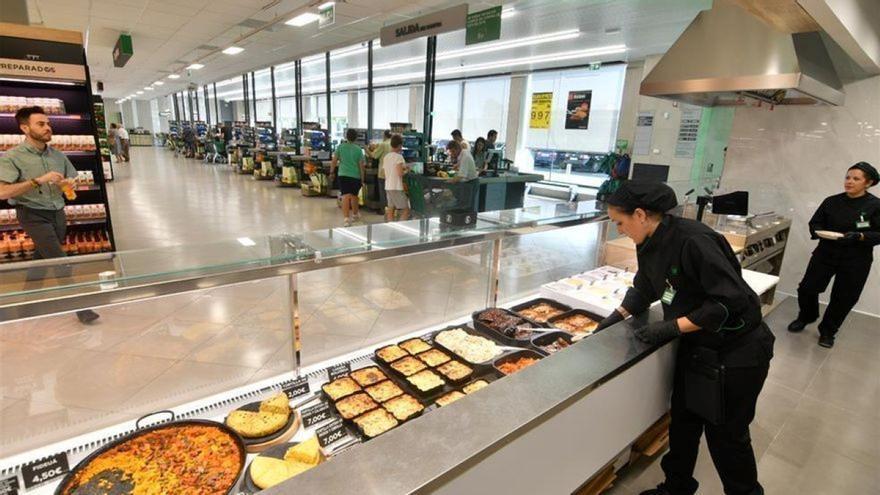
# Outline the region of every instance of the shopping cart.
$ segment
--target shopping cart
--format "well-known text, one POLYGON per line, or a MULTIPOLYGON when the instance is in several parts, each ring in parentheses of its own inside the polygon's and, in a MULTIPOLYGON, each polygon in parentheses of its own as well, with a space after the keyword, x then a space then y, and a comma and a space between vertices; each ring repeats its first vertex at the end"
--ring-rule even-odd
POLYGON ((214 139, 213 142, 214 151, 214 155, 212 159, 213 163, 227 163, 227 155, 226 144, 223 139, 214 139))
POLYGON ((456 182, 451 180, 425 176, 421 174, 409 173, 404 176, 412 211, 417 215, 424 218, 439 217, 449 211, 477 211, 477 203, 479 187, 479 180, 456 182))

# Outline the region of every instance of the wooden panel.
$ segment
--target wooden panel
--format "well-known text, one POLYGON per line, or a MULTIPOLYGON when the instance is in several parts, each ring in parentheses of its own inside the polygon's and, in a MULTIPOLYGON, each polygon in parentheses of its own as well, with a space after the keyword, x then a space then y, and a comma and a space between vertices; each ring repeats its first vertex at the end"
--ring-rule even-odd
POLYGON ((67 43, 83 45, 82 34, 77 31, 62 30, 33 26, 27 26, 18 24, 6 23, 0 23, 0 33, 5 36, 30 39, 67 43))
POLYGON ((820 25, 794 0, 727 0, 738 5, 776 29, 788 33, 796 33, 820 31, 820 25))

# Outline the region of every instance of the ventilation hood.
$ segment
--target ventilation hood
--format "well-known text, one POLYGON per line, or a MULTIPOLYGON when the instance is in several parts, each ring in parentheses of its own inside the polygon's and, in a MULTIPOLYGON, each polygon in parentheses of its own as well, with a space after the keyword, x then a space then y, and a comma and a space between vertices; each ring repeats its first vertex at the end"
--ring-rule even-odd
POLYGON ((684 32, 641 83, 640 94, 685 102, 702 106, 714 106, 744 104, 749 98, 776 104, 843 104, 845 94, 819 32, 789 34, 778 31, 736 5, 720 0, 716 0, 713 9, 700 12, 684 32))

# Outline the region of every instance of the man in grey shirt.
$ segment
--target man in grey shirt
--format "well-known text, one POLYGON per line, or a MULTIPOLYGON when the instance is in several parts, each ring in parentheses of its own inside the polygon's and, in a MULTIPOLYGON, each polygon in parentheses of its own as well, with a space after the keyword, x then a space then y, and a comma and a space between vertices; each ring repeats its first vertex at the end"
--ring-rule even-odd
MULTIPOLYGON (((61 187, 73 187, 77 171, 64 154, 48 145, 52 138, 52 130, 47 116, 41 107, 34 106, 19 109, 15 117, 26 140, 0 158, 0 199, 6 200, 16 208, 17 217, 22 228, 33 240, 35 247, 34 259, 58 258, 66 256, 62 246, 66 231, 65 203, 61 187)), ((90 310, 77 312, 78 319, 86 324, 98 318, 98 314, 90 310)), ((62 267, 55 273, 59 276, 69 276, 69 267, 62 267)))
POLYGON ((446 148, 455 165, 456 174, 452 181, 455 185, 450 187, 453 193, 456 197, 456 207, 471 210, 476 210, 475 200, 478 174, 474 158, 467 149, 463 149, 460 143, 454 140, 448 143, 446 148))

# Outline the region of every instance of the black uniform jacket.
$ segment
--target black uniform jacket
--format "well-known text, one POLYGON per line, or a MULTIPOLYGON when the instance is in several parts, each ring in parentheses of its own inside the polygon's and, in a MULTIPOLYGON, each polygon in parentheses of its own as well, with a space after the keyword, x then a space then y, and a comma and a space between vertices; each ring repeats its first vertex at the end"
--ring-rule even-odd
POLYGON ((758 297, 742 278, 740 264, 725 238, 707 226, 697 221, 665 215, 653 235, 637 247, 638 268, 633 287, 626 293, 622 306, 633 315, 647 310, 651 303, 659 299, 663 302, 664 319, 670 321, 684 316, 702 329, 682 335, 682 346, 701 346, 720 351, 722 363, 730 367, 764 366, 772 357, 773 335, 762 322, 761 305, 758 297), (674 298, 663 300, 664 292, 674 293, 674 298))
POLYGON ((863 234, 865 239, 861 241, 840 241, 821 239, 814 254, 823 255, 842 262, 866 262, 870 264, 873 258, 872 252, 874 246, 880 244, 880 199, 869 193, 857 198, 850 198, 844 193, 827 197, 814 214, 809 223, 810 232, 813 238, 817 238, 816 230, 826 230, 843 233, 852 232, 858 232, 863 234))

